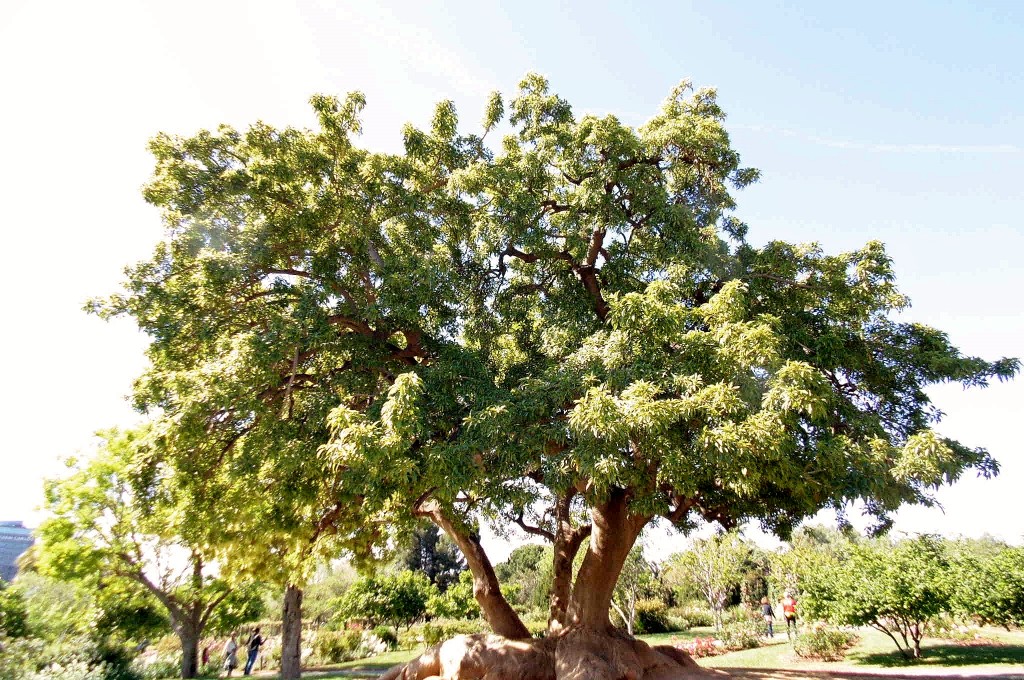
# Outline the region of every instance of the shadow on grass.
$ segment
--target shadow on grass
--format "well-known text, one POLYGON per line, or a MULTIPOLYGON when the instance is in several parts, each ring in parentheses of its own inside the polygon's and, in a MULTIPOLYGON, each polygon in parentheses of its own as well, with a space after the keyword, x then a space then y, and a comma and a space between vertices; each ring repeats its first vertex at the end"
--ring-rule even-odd
POLYGON ((988 664, 1024 664, 1024 646, 1002 644, 980 645, 960 645, 949 643, 927 645, 922 650, 923 658, 916 662, 905 659, 899 652, 849 654, 848 660, 856 664, 886 667, 920 667, 924 666, 951 667, 965 667, 988 664))

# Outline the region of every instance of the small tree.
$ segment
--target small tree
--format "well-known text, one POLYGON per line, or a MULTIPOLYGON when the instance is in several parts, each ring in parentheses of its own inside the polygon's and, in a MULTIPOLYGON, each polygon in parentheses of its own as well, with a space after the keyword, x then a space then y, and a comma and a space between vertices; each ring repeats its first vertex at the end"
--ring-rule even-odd
POLYGON ((988 554, 968 553, 961 551, 952 557, 952 586, 951 607, 954 612, 964 617, 973 619, 983 624, 1004 626, 1024 626, 1024 548, 1004 546, 996 552, 988 554))
POLYGON ((319 568, 312 578, 304 593, 304 608, 307 619, 315 628, 324 624, 333 615, 336 602, 358 578, 356 571, 348 562, 337 562, 323 565, 319 568))
POLYGON ((448 586, 445 591, 431 596, 428 601, 427 608, 431 616, 456 619, 466 619, 480 617, 480 608, 473 595, 473 583, 472 574, 464 570, 459 576, 458 581, 448 586))
POLYGON ((495 573, 502 586, 503 592, 508 592, 510 601, 519 609, 535 609, 547 607, 551 596, 551 569, 553 556, 551 548, 536 544, 526 544, 513 550, 505 561, 495 566, 495 573))
POLYGON ((731 594, 743 579, 745 567, 752 549, 736 532, 727 532, 694 542, 690 549, 672 556, 666 571, 666 581, 671 584, 689 586, 701 594, 708 603, 714 615, 716 628, 721 628, 723 612, 731 594))
POLYGON ((614 591, 611 606, 626 627, 627 633, 633 635, 637 612, 637 605, 640 600, 652 594, 657 588, 658 584, 654 569, 644 556, 642 546, 636 545, 630 552, 624 564, 614 591))
POLYGON ((405 570, 422 573, 443 592, 451 585, 460 581, 460 574, 466 570, 466 563, 456 546, 433 524, 425 523, 415 528, 408 539, 408 543, 399 550, 394 563, 405 570))
POLYGON ((427 602, 439 592, 425 575, 408 571, 392 575, 363 577, 355 582, 338 601, 338 612, 342 617, 363 619, 374 625, 381 623, 397 626, 403 625, 407 627, 424 616, 427 611, 427 602))
POLYGON ((40 572, 66 580, 91 581, 99 577, 111 583, 124 579, 144 589, 164 607, 182 646, 182 678, 194 678, 198 670, 198 642, 219 607, 232 595, 232 585, 215 575, 208 547, 194 540, 186 522, 178 524, 200 498, 178 495, 173 471, 160 463, 154 449, 154 433, 149 427, 126 431, 111 430, 100 433, 102 444, 94 457, 81 461, 69 460, 70 475, 46 483, 46 506, 51 516, 39 527, 40 544, 37 556, 40 572))
POLYGON ((818 613, 837 624, 870 626, 886 634, 907 659, 921 657, 920 643, 930 619, 949 608, 948 566, 941 543, 933 537, 923 536, 894 543, 884 540, 875 543, 854 546, 848 559, 838 568, 818 569, 806 587, 817 594, 818 613))

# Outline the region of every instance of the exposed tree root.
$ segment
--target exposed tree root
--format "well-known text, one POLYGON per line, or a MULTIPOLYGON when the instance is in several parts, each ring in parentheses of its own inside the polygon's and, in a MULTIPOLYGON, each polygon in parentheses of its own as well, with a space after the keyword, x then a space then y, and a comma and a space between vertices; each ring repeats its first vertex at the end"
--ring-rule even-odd
POLYGON ((458 636, 435 646, 413 661, 393 668, 381 676, 380 680, 685 680, 715 677, 721 673, 701 668, 685 652, 669 646, 651 647, 644 642, 615 631, 595 631, 583 628, 574 628, 555 638, 513 640, 494 635, 483 634, 458 636))

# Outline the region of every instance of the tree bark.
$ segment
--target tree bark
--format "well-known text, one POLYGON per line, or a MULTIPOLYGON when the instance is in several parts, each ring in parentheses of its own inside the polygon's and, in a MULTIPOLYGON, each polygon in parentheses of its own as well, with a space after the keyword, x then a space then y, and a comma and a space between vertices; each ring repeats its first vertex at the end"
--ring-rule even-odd
POLYGON ((558 500, 555 509, 556 521, 553 550, 552 577, 548 625, 549 634, 557 633, 567 625, 567 614, 571 597, 572 575, 573 563, 583 541, 591 532, 590 525, 574 528, 571 524, 570 512, 572 499, 576 492, 571 491, 558 500))
POLYGON ((303 590, 292 584, 288 584, 285 590, 282 617, 282 639, 280 676, 282 680, 294 680, 301 677, 301 650, 302 610, 303 590))
POLYGON ((588 628, 603 629, 610 628, 609 613, 613 592, 626 559, 642 529, 651 520, 649 516, 630 514, 629 509, 629 494, 623 490, 615 489, 605 502, 594 506, 591 511, 592 522, 591 541, 573 588, 569 612, 569 622, 588 628))
POLYGON ((417 513, 427 517, 441 528, 461 550, 473 575, 474 589, 474 596, 481 608, 482 614, 494 633, 510 639, 518 639, 531 637, 529 631, 501 593, 500 586, 492 565, 481 544, 479 538, 460 526, 444 513, 439 504, 433 501, 427 501, 418 508, 417 513))
POLYGON ((179 639, 182 648, 181 671, 181 678, 186 679, 195 678, 198 674, 199 648, 199 641, 202 630, 199 620, 199 614, 198 607, 192 607, 193 611, 184 612, 179 616, 172 616, 172 628, 179 639))

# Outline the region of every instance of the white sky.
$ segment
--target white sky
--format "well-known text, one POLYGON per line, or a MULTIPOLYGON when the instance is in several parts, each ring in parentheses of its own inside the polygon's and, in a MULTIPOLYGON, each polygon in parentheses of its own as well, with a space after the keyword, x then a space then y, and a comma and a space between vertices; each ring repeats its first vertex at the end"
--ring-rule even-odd
MULTIPOLYGON (((540 71, 580 110, 617 112, 626 122, 641 123, 682 76, 719 88, 736 148, 765 175, 762 182, 738 195, 739 215, 751 225, 751 239, 819 240, 830 252, 855 247, 873 237, 887 242, 903 288, 915 304, 906 317, 941 327, 967 353, 991 358, 1024 355, 1022 180, 1024 173, 1024 59, 1011 4, 977 12, 967 3, 935 9, 865 6, 856 17, 807 2, 804 10, 748 4, 742 9, 655 3, 638 12, 599 3, 444 3, 250 2, 8 1, 0 5, 0 128, 4 134, 0 182, 0 247, 8 280, 0 354, 5 360, 5 386, 0 395, 0 518, 38 522, 42 478, 59 473, 58 459, 88 447, 93 430, 136 420, 124 398, 143 365, 144 340, 127 321, 107 323, 80 312, 85 299, 115 291, 124 266, 145 257, 162 232, 157 213, 142 201, 139 190, 152 168, 144 143, 159 130, 185 134, 223 122, 310 125, 309 95, 363 90, 368 97, 363 143, 371 148, 396 149, 406 120, 425 125, 436 100, 454 99, 467 126, 479 120, 489 90, 511 91, 526 71, 540 71)), ((985 446, 1003 463, 1003 474, 993 482, 968 478, 940 494, 945 510, 910 509, 900 512, 897 530, 973 535, 987 532, 1018 543, 1024 533, 1021 508, 1024 468, 1016 419, 1022 417, 1024 379, 978 391, 942 386, 931 392, 947 416, 939 430, 972 446, 985 446)), ((674 544, 652 535, 656 554, 674 544)))

